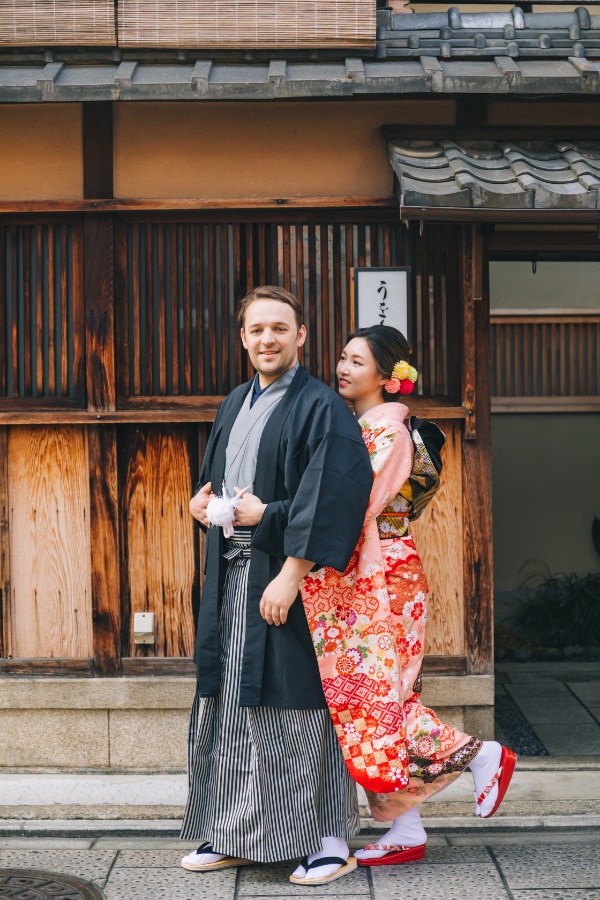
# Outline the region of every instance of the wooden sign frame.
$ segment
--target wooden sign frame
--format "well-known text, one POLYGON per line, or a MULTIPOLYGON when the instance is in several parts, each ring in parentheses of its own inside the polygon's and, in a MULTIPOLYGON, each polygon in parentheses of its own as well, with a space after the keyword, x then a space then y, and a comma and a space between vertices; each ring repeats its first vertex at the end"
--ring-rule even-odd
MULTIPOLYGON (((351 295, 349 323, 351 332, 359 328, 377 324, 384 324, 391 325, 399 329, 407 339, 411 351, 411 268, 406 266, 396 267, 352 267, 351 272, 351 295), (373 318, 381 317, 381 313, 376 313, 374 317, 365 304, 361 315, 360 282, 367 279, 361 279, 361 275, 371 276, 377 273, 382 273, 381 281, 385 288, 380 301, 385 304, 388 298, 387 293, 388 286, 384 280, 383 274, 403 275, 397 288, 401 292, 400 301, 404 307, 399 318, 397 316, 391 317, 384 315, 383 321, 378 322, 373 318)), ((385 313, 389 312, 389 308, 386 308, 385 313)))

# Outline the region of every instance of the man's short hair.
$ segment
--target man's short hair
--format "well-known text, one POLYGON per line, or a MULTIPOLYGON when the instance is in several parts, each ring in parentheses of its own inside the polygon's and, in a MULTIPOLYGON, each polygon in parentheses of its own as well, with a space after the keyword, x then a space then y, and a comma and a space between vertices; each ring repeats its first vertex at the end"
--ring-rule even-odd
POLYGON ((298 329, 303 325, 303 307, 300 301, 293 295, 281 287, 269 285, 263 285, 255 288, 246 294, 241 303, 238 314, 238 323, 242 329, 244 326, 246 313, 249 306, 256 300, 269 299, 276 300, 290 306, 294 311, 296 318, 298 329))

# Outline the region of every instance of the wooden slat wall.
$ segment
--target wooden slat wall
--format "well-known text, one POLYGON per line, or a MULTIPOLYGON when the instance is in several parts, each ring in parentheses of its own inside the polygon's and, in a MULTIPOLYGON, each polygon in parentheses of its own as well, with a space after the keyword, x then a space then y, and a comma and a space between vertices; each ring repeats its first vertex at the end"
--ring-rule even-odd
POLYGON ((250 0, 145 0, 119 0, 119 44, 123 47, 138 47, 236 48, 339 47, 367 48, 375 46, 376 30, 376 0, 250 0))
MULTIPOLYGON (((221 216, 186 219, 134 216, 116 221, 115 241, 98 216, 91 216, 82 231, 86 247, 85 303, 81 369, 87 376, 87 408, 100 415, 133 407, 153 424, 7 428, 10 471, 5 492, 10 506, 11 602, 3 604, 4 651, 19 657, 94 657, 96 674, 111 675, 132 670, 155 657, 157 666, 192 656, 199 589, 202 545, 188 512, 188 503, 207 440, 207 425, 170 425, 160 419, 172 404, 225 393, 249 375, 232 316, 244 291, 260 282, 282 284, 303 299, 310 334, 303 358, 311 373, 333 385, 336 361, 350 326, 351 268, 358 265, 411 265, 413 285, 413 354, 420 373, 419 392, 447 397, 459 388, 455 369, 461 341, 460 299, 452 231, 429 225, 421 238, 415 226, 406 230, 392 213, 373 211, 322 210, 291 221, 268 213, 227 221, 221 216), (157 644, 140 647, 133 643, 132 614, 146 610, 156 613, 157 644)), ((465 661, 462 523, 465 519, 461 425, 449 421, 443 425, 448 435, 443 486, 437 499, 414 528, 432 585, 428 654, 465 661)), ((47 293, 36 290, 36 278, 20 279, 30 285, 28 330, 44 311, 47 293)), ((61 242, 52 283, 63 293, 68 280, 67 243, 61 242)), ((32 231, 23 271, 44 257, 44 231, 32 231)), ((66 347, 69 328, 63 317, 57 325, 66 347)), ((56 381, 70 376, 61 358, 56 381)), ((66 226, 49 223, 43 226, 52 235, 66 226)), ((11 331, 3 355, 10 360, 11 331)))
POLYGON ((123 656, 192 656, 194 642, 194 607, 198 586, 198 544, 195 526, 188 507, 192 491, 192 475, 198 471, 198 438, 196 429, 183 426, 151 425, 139 427, 123 426, 119 429, 119 482, 121 487, 122 581, 121 600, 123 631, 123 656), (156 617, 156 641, 154 645, 136 645, 133 641, 133 613, 145 611, 154 612, 156 617))
POLYGON ((335 387, 335 366, 351 323, 350 306, 352 267, 410 265, 412 269, 413 355, 419 374, 419 395, 448 397, 452 386, 448 374, 447 336, 453 326, 447 313, 447 292, 458 291, 446 246, 445 227, 432 225, 425 229, 421 242, 415 225, 408 231, 395 219, 372 221, 329 216, 325 211, 318 221, 299 222, 256 221, 227 223, 122 221, 117 233, 117 306, 119 310, 119 345, 128 351, 120 355, 119 382, 119 407, 147 405, 151 397, 222 396, 249 376, 233 316, 240 299, 254 285, 267 282, 284 286, 303 301, 309 336, 301 358, 310 373, 335 387))
POLYGON ((61 224, 49 223, 2 225, 0 231, 0 336, 0 407, 13 408, 22 400, 27 407, 32 404, 49 408, 82 406, 84 402, 84 336, 83 245, 80 221, 66 222, 61 224))
POLYGON ((114 0, 0 0, 0 46, 29 45, 113 45, 116 41, 114 0))
POLYGON ((553 312, 518 314, 506 312, 493 314, 491 318, 492 340, 492 388, 493 406, 499 408, 508 403, 513 410, 523 400, 523 409, 531 411, 535 399, 559 398, 568 401, 574 398, 598 398, 600 390, 600 315, 592 312, 574 314, 566 310, 553 312))
POLYGON ((80 426, 50 427, 13 427, 8 432, 8 480, 11 580, 12 652, 15 657, 89 657, 93 655, 92 637, 89 512, 90 506, 86 431, 80 426))
POLYGON ((425 653, 433 655, 465 655, 463 564, 463 549, 461 540, 463 508, 462 471, 462 436, 460 423, 449 421, 437 421, 447 438, 442 457, 444 466, 441 485, 437 495, 424 512, 411 526, 417 549, 422 559, 430 590, 425 653))

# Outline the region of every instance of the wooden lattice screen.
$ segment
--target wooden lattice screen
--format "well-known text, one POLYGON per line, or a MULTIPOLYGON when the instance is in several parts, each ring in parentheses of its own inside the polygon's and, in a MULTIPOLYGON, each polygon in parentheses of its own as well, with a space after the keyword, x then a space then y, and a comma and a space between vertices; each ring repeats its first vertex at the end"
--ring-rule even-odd
POLYGON ((0 46, 29 45, 114 45, 116 40, 115 25, 115 9, 114 0, 0 0, 0 46))
POLYGON ((119 0, 119 45, 125 47, 249 48, 338 47, 374 47, 376 34, 376 0, 119 0))
POLYGON ((537 406, 581 410, 591 408, 600 409, 600 315, 594 312, 576 313, 566 310, 541 313, 497 312, 492 315, 492 402, 494 411, 533 411, 537 406))
POLYGON ((457 345, 456 316, 448 315, 448 303, 457 298, 455 255, 446 251, 446 228, 430 225, 420 238, 414 226, 408 232, 394 216, 362 220, 332 217, 300 223, 276 222, 121 222, 117 233, 119 342, 124 351, 120 357, 119 406, 137 405, 152 397, 222 396, 249 376, 234 317, 239 302, 248 289, 262 283, 279 284, 298 296, 304 305, 308 337, 301 360, 313 375, 335 386, 335 369, 348 329, 352 267, 411 265, 413 316, 412 352, 420 374, 418 392, 427 396, 456 395, 456 359, 449 359, 457 345))
POLYGON ((13 408, 16 402, 53 408, 65 406, 82 406, 84 402, 84 370, 83 269, 81 229, 78 224, 38 223, 29 225, 17 224, 0 226, 0 407, 13 408))

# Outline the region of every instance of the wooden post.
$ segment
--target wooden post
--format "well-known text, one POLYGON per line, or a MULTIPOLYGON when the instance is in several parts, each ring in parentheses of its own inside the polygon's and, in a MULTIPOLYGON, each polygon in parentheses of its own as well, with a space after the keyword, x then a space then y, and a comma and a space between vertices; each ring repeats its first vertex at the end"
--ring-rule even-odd
POLYGON ((10 593, 9 540, 8 464, 8 427, 0 427, 0 658, 12 657, 11 640, 10 593))
POLYGON ((463 522, 465 625, 467 657, 467 673, 472 674, 487 674, 493 672, 493 598, 491 440, 491 358, 488 269, 483 243, 474 226, 463 226, 461 283, 463 304, 463 400, 470 403, 473 415, 466 418, 463 445, 463 522), (475 383, 477 387, 477 415, 475 423, 475 383))
MULTIPOLYGON (((120 674, 121 658, 120 559, 119 550, 117 458, 116 429, 114 425, 95 425, 88 428, 93 637, 95 669, 98 675, 111 676, 120 674)), ((86 386, 88 411, 109 412, 116 409, 115 348, 115 309, 114 220, 112 216, 89 215, 84 218, 86 365, 86 386)), ((109 199, 113 197, 113 139, 111 103, 83 103, 83 147, 84 199, 109 199)))

